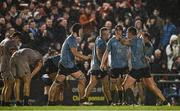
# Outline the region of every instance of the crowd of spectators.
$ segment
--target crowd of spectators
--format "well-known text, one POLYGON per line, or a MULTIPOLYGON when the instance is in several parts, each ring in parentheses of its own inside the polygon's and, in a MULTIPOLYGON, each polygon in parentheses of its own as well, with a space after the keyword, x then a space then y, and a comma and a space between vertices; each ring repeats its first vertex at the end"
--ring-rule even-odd
MULTIPOLYGON (((150 39, 154 45, 154 49, 161 49, 158 51, 154 51, 155 53, 153 58, 155 58, 152 64, 158 62, 161 62, 161 65, 159 69, 168 69, 165 71, 171 71, 172 68, 176 68, 180 66, 172 66, 173 62, 175 64, 179 54, 179 38, 177 29, 175 25, 171 22, 171 17, 162 15, 164 18, 161 17, 160 9, 156 8, 152 9, 147 9, 148 5, 148 0, 108 0, 105 2, 102 0, 37 0, 5 0, 0 2, 0 40, 2 41, 5 37, 8 30, 12 30, 17 31, 22 33, 23 37, 21 41, 20 47, 27 47, 38 50, 41 54, 45 55, 46 54, 53 49, 59 52, 62 45, 65 39, 69 35, 71 25, 78 22, 83 25, 83 30, 82 39, 79 40, 79 49, 82 53, 86 55, 91 54, 91 51, 94 44, 94 38, 97 37, 99 29, 103 26, 106 26, 111 31, 113 36, 113 27, 117 24, 121 24, 124 29, 124 36, 126 36, 126 29, 130 26, 135 26, 139 32, 146 31, 150 34, 150 39), (159 52, 162 57, 157 61, 156 56, 159 52), (161 59, 166 55, 165 58, 161 59), (147 12, 150 10, 152 12, 147 12)), ((161 70, 156 70, 158 74, 161 70)))

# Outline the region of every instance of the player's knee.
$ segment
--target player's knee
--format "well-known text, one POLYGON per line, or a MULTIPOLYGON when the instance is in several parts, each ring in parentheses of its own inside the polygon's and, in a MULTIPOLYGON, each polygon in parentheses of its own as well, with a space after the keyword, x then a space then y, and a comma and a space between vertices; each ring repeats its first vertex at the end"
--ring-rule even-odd
POLYGON ((109 84, 103 84, 103 90, 105 91, 109 91, 110 89, 108 85, 109 84))
POLYGON ((55 79, 53 85, 55 86, 59 86, 63 85, 63 81, 62 81, 55 79))
POLYGON ((29 89, 25 89, 24 91, 24 95, 27 96, 29 96, 30 92, 30 90, 29 89))
POLYGON ((121 85, 121 90, 124 91, 126 91, 128 89, 126 85, 124 84, 121 85))
POLYGON ((151 84, 147 86, 149 87, 148 88, 153 91, 154 91, 156 86, 151 84))
POLYGON ((86 78, 84 74, 81 74, 78 79, 79 82, 85 83, 86 82, 86 78))
POLYGON ((63 92, 64 90, 64 84, 61 84, 59 88, 60 92, 63 92))

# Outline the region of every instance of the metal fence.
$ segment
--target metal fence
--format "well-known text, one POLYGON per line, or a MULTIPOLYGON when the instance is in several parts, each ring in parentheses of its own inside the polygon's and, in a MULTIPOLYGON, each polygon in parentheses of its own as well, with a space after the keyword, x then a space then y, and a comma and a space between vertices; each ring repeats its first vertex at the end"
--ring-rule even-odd
POLYGON ((156 82, 158 86, 161 90, 166 98, 173 104, 171 105, 179 105, 180 103, 180 73, 176 74, 151 74, 153 75, 156 82))

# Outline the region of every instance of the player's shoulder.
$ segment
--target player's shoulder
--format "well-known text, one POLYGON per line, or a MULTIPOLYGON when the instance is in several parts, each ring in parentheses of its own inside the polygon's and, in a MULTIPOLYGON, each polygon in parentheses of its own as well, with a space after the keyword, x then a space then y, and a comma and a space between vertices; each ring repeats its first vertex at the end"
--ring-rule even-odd
POLYGON ((116 39, 117 38, 113 37, 109 39, 107 43, 110 44, 116 41, 116 39))
POLYGON ((114 35, 113 37, 108 40, 110 41, 116 41, 116 37, 114 35))
POLYGON ((65 41, 65 42, 72 43, 72 42, 76 42, 76 38, 72 35, 69 35, 65 41))
POLYGON ((97 37, 96 38, 95 43, 96 45, 102 43, 103 43, 103 41, 101 37, 99 36, 97 37))

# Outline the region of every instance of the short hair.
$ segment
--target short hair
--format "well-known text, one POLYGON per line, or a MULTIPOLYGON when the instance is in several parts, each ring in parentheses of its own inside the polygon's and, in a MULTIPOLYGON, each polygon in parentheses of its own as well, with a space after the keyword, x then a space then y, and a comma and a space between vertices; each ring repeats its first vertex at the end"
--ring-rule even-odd
POLYGON ((120 25, 116 25, 115 28, 115 30, 119 30, 123 31, 123 27, 120 25))
POLYGON ((76 23, 72 25, 71 30, 72 32, 79 33, 79 30, 83 27, 78 23, 76 23))
POLYGON ((133 35, 137 35, 137 29, 134 27, 129 27, 128 30, 128 32, 132 33, 133 35))
POLYGON ((102 27, 100 30, 100 36, 102 36, 103 32, 108 30, 108 28, 106 27, 102 27))

